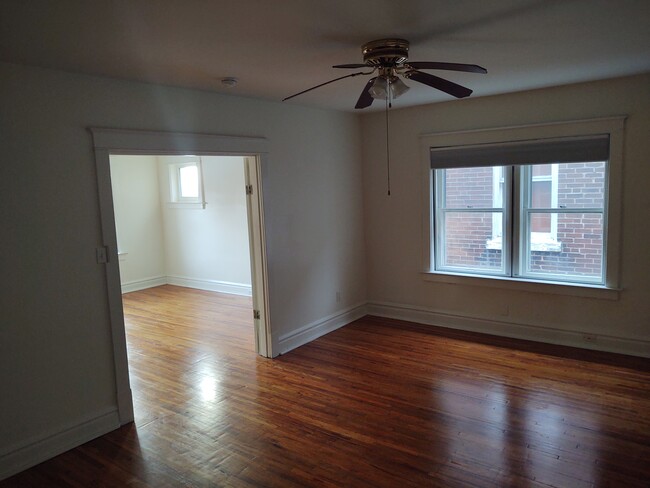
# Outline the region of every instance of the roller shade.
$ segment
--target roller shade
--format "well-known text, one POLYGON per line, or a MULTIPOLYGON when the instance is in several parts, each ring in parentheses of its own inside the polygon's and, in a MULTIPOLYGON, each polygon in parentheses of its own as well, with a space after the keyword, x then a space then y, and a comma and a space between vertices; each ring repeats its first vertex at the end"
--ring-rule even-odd
POLYGON ((609 160, 609 134, 589 137, 535 140, 493 144, 431 148, 431 165, 432 169, 443 168, 454 168, 488 166, 524 165, 535 164, 604 161, 609 160))

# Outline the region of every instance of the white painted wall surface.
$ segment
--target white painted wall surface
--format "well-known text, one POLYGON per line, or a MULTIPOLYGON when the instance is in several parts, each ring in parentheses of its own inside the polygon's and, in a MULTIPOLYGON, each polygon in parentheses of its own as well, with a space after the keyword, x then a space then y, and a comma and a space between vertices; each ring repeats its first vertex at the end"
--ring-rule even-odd
POLYGON ((0 63, 0 132, 4 157, 0 170, 0 204, 2 235, 0 307, 2 311, 0 333, 0 413, 0 477, 104 432, 117 421, 114 370, 104 266, 96 263, 95 249, 102 244, 93 145, 88 126, 266 137, 270 145, 268 163, 262 170, 270 295, 270 317, 275 341, 366 301, 360 137, 360 125, 355 115, 206 92, 136 83, 0 63), (341 302, 336 302, 336 290, 341 291, 341 302))
POLYGON ((460 328, 470 326, 479 330, 586 347, 582 334, 597 334, 600 342, 590 346, 650 356, 650 305, 649 294, 650 258, 647 244, 650 240, 650 193, 647 186, 650 181, 650 75, 551 88, 505 95, 464 100, 391 111, 391 172, 392 196, 386 197, 385 144, 385 119, 381 112, 362 116, 364 167, 365 229, 368 246, 368 296, 372 305, 369 310, 460 328), (618 300, 563 296, 487 287, 427 282, 422 278, 422 221, 421 168, 419 134, 512 126, 613 116, 630 115, 626 121, 624 155, 621 273, 622 291, 618 300))
POLYGON ((137 285, 143 282, 164 278, 165 274, 165 246, 163 240, 163 221, 160 200, 157 156, 113 155, 111 159, 111 179, 116 227, 119 251, 123 253, 120 257, 120 277, 122 285, 137 285))
POLYGON ((251 287, 250 263, 244 169, 244 157, 223 156, 202 156, 202 165, 204 196, 207 204, 204 208, 180 208, 167 205, 169 198, 169 177, 168 164, 179 161, 179 157, 163 156, 159 159, 160 193, 163 198, 162 210, 164 221, 164 236, 166 253, 165 266, 167 276, 174 278, 182 278, 199 282, 212 282, 239 285, 246 287, 251 287))

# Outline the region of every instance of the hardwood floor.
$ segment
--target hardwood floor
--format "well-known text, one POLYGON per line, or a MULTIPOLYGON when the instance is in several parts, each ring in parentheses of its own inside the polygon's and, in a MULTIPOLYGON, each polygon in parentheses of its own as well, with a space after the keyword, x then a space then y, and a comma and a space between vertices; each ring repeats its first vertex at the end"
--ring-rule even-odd
POLYGON ((272 361, 254 354, 250 299, 169 286, 124 295, 131 377, 137 421, 0 483, 2 487, 190 486, 261 487, 507 487, 650 487, 650 368, 645 360, 479 335, 384 319, 367 317, 272 361))

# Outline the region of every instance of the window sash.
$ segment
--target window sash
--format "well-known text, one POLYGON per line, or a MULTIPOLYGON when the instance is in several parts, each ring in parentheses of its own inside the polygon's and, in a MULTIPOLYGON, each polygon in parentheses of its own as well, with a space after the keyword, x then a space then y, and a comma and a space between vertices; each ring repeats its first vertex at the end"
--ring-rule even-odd
POLYGON ((561 214, 578 214, 599 215, 602 220, 602 245, 599 264, 600 270, 600 276, 576 273, 559 273, 536 271, 530 268, 531 249, 530 214, 537 213, 537 209, 527 209, 525 214, 522 214, 522 228, 521 232, 523 237, 520 241, 520 254, 521 258, 516 269, 520 270, 513 276, 518 277, 551 281, 605 285, 606 255, 606 212, 602 209, 574 209, 570 212, 565 212, 565 209, 552 209, 558 216, 561 214))
POLYGON ((432 170, 432 181, 435 186, 434 195, 434 221, 431 227, 433 233, 432 238, 434 245, 434 263, 436 271, 445 271, 506 277, 511 275, 512 262, 511 255, 512 230, 511 207, 512 198, 510 194, 512 174, 508 167, 503 167, 503 207, 450 207, 446 206, 446 169, 432 170), (445 223, 448 213, 492 213, 493 217, 491 220, 494 225, 494 216, 500 215, 502 224, 501 249, 501 269, 482 267, 470 267, 447 264, 447 235, 445 223))

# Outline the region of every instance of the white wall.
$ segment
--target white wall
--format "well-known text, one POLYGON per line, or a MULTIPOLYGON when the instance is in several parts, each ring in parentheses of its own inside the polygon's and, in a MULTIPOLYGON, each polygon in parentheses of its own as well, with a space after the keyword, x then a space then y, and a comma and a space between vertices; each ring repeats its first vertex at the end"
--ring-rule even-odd
POLYGON ((139 156, 115 155, 111 158, 111 179, 116 228, 120 254, 120 277, 123 288, 130 289, 139 288, 165 278, 165 246, 163 240, 163 222, 160 201, 158 173, 158 162, 156 156, 139 156))
POLYGON ((163 213, 166 256, 165 261, 166 274, 170 283, 185 284, 223 291, 242 292, 250 291, 251 278, 245 186, 244 159, 240 157, 202 156, 205 208, 182 208, 169 206, 169 178, 168 163, 179 162, 179 157, 158 157, 163 213))
POLYGON ((650 222, 648 218, 650 170, 650 75, 581 84, 397 110, 391 111, 391 167, 392 197, 386 197, 385 143, 385 121, 382 113, 364 115, 362 119, 364 162, 365 230, 367 241, 370 312, 466 329, 650 356, 650 307, 648 278, 650 274, 650 222), (629 115, 625 128, 621 272, 622 291, 618 300, 563 296, 487 287, 427 282, 422 278, 422 221, 421 168, 419 135, 441 132, 500 127, 613 116, 629 115), (584 333, 599 335, 596 343, 584 343, 584 333))
POLYGON ((116 395, 104 265, 96 264, 95 247, 102 245, 96 172, 89 126, 266 137, 269 143, 268 165, 262 170, 270 295, 270 318, 276 343, 324 323, 331 325, 339 313, 365 301, 365 263, 362 207, 359 121, 354 115, 211 93, 86 76, 50 70, 0 64, 0 132, 3 160, 0 166, 0 204, 2 235, 0 308, 2 312, 0 331, 0 477, 117 426, 116 395), (341 292, 341 302, 336 302, 336 290, 341 292))

